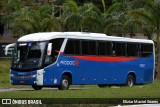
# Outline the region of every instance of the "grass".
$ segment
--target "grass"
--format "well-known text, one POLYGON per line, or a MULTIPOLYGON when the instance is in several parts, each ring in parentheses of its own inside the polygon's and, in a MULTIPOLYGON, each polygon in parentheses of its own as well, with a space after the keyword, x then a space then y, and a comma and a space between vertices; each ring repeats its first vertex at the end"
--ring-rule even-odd
MULTIPOLYGON (((58 90, 48 90, 30 91, 18 91, 6 92, 0 93, 0 97, 3 98, 160 98, 160 86, 159 81, 155 81, 154 83, 150 84, 137 86, 131 87, 119 87, 113 88, 115 87, 109 88, 111 87, 103 88, 98 88, 96 85, 92 86, 85 86, 86 89, 86 87, 89 89, 71 90, 62 91, 58 90)), ((79 86, 74 86, 77 87, 79 86)))
POLYGON ((0 59, 0 87, 7 87, 11 86, 9 83, 9 79, 10 65, 10 59, 0 59))
MULTIPOLYGON (((27 91, 20 91, 4 92, 0 92, 0 98, 160 98, 160 80, 156 80, 156 81, 150 84, 134 86, 135 87, 113 87, 99 88, 95 85, 93 85, 81 86, 85 88, 84 89, 74 90, 68 90, 64 91, 56 90, 47 90, 31 91, 33 90, 27 91)), ((8 60, 0 59, 0 88, 20 88, 18 87, 25 88, 29 88, 26 86, 12 86, 9 82, 9 74, 10 60, 8 60)), ((82 87, 80 86, 70 86, 73 87, 82 87)))
POLYGON ((0 58, 0 66, 1 70, 0 68, 0 73, 5 73, 9 72, 10 64, 10 59, 4 59, 0 58))

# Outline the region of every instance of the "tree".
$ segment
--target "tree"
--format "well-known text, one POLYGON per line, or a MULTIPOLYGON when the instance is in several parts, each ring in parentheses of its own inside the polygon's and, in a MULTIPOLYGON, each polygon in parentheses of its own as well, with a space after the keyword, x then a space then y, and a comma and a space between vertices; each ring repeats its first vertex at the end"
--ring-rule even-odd
POLYGON ((78 6, 77 3, 72 0, 68 0, 67 2, 63 4, 63 13, 62 18, 63 16, 64 23, 67 28, 67 30, 74 31, 87 31, 96 32, 98 28, 99 23, 98 19, 100 18, 101 13, 98 8, 91 3, 87 4, 85 4, 82 6, 78 6))
POLYGON ((60 21, 59 17, 54 17, 54 10, 52 5, 46 4, 45 5, 35 6, 31 6, 23 7, 18 10, 14 11, 11 13, 5 16, 4 21, 5 19, 6 25, 8 24, 11 29, 12 27, 13 34, 22 36, 23 35, 31 33, 41 32, 52 31, 60 31, 60 21))
POLYGON ((132 9, 132 2, 129 0, 114 0, 113 3, 107 11, 108 22, 106 23, 105 32, 109 34, 115 33, 119 33, 123 34, 124 37, 126 33, 130 33, 130 35, 131 39, 138 30, 139 32, 139 29, 138 29, 140 25, 140 23, 129 14, 128 14, 132 9))
POLYGON ((64 26, 69 30, 74 30, 72 31, 76 30, 79 30, 80 24, 79 26, 81 16, 79 16, 78 11, 79 13, 79 8, 77 4, 73 0, 70 0, 66 1, 63 5, 62 9, 63 11, 62 18, 64 26))
POLYGON ((155 34, 157 38, 156 40, 157 44, 156 50, 157 56, 157 58, 156 58, 158 62, 157 73, 158 71, 158 79, 160 79, 160 54, 159 56, 160 52, 160 11, 159 13, 160 7, 160 0, 144 0, 138 1, 140 0, 135 0, 135 5, 136 9, 131 12, 136 18, 137 16, 142 19, 143 19, 143 22, 146 23, 142 26, 146 26, 150 29, 152 30, 147 30, 151 32, 149 33, 153 35, 154 34, 155 34))

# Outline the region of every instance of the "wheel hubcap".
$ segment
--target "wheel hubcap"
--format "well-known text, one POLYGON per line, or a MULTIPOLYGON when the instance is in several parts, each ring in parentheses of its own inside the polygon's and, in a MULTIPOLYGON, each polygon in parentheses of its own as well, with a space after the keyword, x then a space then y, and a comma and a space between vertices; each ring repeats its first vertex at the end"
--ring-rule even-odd
POLYGON ((133 86, 133 81, 130 77, 128 81, 128 86, 131 86, 129 87, 133 86))
POLYGON ((62 82, 62 86, 66 89, 68 86, 68 80, 67 79, 63 79, 62 82))

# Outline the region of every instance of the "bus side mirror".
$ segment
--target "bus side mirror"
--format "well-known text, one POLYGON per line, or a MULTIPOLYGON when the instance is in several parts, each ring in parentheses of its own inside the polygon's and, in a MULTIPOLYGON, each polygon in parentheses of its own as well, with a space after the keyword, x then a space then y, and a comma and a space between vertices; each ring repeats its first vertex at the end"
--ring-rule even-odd
POLYGON ((47 51, 47 55, 50 56, 52 51, 52 43, 49 43, 48 46, 47 51))
POLYGON ((15 43, 11 44, 10 44, 5 47, 5 54, 6 56, 10 54, 9 52, 10 48, 15 48, 15 43))

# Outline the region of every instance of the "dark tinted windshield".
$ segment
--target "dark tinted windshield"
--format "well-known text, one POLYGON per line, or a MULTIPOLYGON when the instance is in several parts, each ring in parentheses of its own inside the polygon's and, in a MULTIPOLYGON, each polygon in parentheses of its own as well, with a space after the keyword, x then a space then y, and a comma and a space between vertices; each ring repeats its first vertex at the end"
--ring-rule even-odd
POLYGON ((42 58, 44 53, 45 45, 46 47, 46 42, 31 42, 27 43, 17 43, 17 44, 14 54, 11 67, 18 70, 18 69, 21 70, 27 70, 39 68, 42 66, 42 58))

